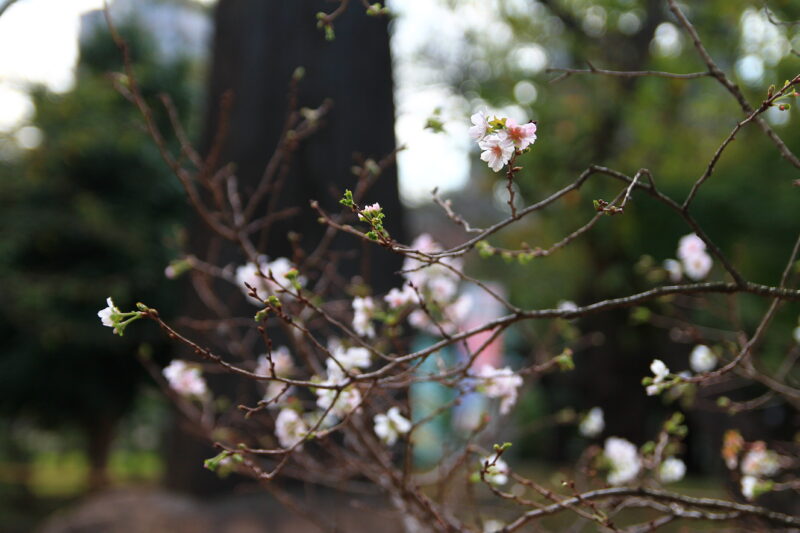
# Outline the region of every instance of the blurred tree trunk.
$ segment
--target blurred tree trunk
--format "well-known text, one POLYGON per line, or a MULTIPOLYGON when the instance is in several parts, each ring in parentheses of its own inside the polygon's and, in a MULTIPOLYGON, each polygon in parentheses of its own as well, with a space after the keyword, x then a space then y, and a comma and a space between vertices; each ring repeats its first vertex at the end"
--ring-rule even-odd
MULTIPOLYGON (((279 224, 259 244, 259 252, 275 257, 292 255, 286 234, 291 231, 302 235, 302 247, 309 252, 325 231, 309 207, 309 199, 316 199, 328 212, 339 212, 338 199, 345 188, 354 188, 357 179, 351 171, 356 155, 379 160, 395 149, 393 88, 387 19, 366 17, 362 4, 353 1, 345 13, 335 20, 336 39, 329 43, 316 25, 316 12, 331 12, 339 4, 314 0, 271 1, 257 0, 221 0, 216 10, 216 27, 202 145, 203 153, 219 148, 218 165, 234 162, 244 202, 257 185, 278 142, 286 118, 288 87, 294 71, 302 66, 306 73, 299 86, 298 106, 316 108, 328 97, 334 102, 321 130, 302 143, 292 158, 277 205, 279 209, 297 205, 303 213, 279 224), (214 147, 221 123, 227 132, 219 147, 214 147), (222 111, 227 93, 233 99, 229 112, 222 111)), ((216 476, 202 469, 202 460, 215 454, 210 447, 175 429, 170 437, 168 460, 168 483, 172 488, 202 494, 217 490, 216 476)), ((398 257, 371 246, 362 248, 358 258, 339 270, 346 278, 371 272, 368 280, 378 292, 398 283, 393 273, 402 266, 398 257)), ((387 213, 387 228, 396 239, 403 240, 403 214, 398 195, 396 173, 393 167, 383 174, 364 200, 381 203, 387 213)), ((190 245, 194 254, 221 263, 243 260, 224 245, 213 244, 216 238, 198 220, 191 229, 190 245)), ((196 317, 202 306, 194 295, 186 299, 186 313, 196 317)), ((358 248, 352 237, 335 241, 333 249, 358 248)))

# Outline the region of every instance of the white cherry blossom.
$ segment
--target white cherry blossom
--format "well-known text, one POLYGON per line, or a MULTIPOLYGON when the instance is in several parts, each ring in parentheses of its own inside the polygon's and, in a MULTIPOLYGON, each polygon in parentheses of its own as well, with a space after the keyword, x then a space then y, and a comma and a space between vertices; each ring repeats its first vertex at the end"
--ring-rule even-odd
POLYGON ((708 372, 714 369, 717 363, 717 357, 709 347, 701 344, 696 346, 692 351, 690 357, 690 365, 693 371, 699 373, 703 373, 708 372))
POLYGON ((713 265, 713 260, 706 252, 700 252, 700 253, 687 257, 683 259, 683 267, 686 274, 689 278, 696 281, 704 278, 707 276, 713 265))
POLYGON ((489 483, 493 485, 500 486, 505 485, 508 481, 509 468, 506 462, 500 458, 495 459, 496 455, 491 455, 484 457, 481 461, 481 468, 487 470, 484 474, 484 479, 489 483))
POLYGON ((667 271, 669 278, 671 282, 676 283, 680 281, 682 276, 683 270, 680 262, 674 259, 668 259, 663 262, 663 268, 667 271))
POLYGON ((473 125, 468 131, 470 137, 477 141, 483 139, 486 135, 490 127, 488 118, 484 111, 479 111, 471 116, 471 121, 473 125))
POLYGON ((271 355, 272 364, 266 353, 258 357, 255 373, 261 376, 273 376, 272 369, 274 365, 275 375, 279 377, 288 377, 294 372, 294 362, 287 346, 281 346, 276 349, 272 350, 271 355))
POLYGON ((115 306, 111 297, 107 297, 107 307, 99 311, 97 315, 101 320, 102 325, 109 327, 115 328, 117 321, 113 317, 120 314, 122 312, 115 306))
POLYGON ((372 317, 375 310, 375 305, 371 297, 354 297, 352 304, 354 312, 353 327, 357 334, 361 336, 365 336, 371 338, 375 337, 375 330, 372 321, 372 317))
POLYGON ((308 427, 300 415, 293 409, 287 408, 283 408, 279 413, 276 419, 275 426, 275 433, 281 446, 287 449, 298 445, 296 449, 302 449, 301 441, 304 441, 308 433, 308 427))
POLYGON ((654 359, 651 364, 650 367, 651 372, 653 372, 654 376, 653 382, 657 384, 662 382, 668 376, 670 372, 668 367, 662 361, 658 359, 654 359))
POLYGON ((482 390, 485 395, 490 398, 497 398, 501 399, 500 410, 500 414, 507 414, 516 402, 518 394, 518 389, 523 383, 522 377, 516 374, 508 367, 498 369, 488 365, 484 365, 475 375, 482 380, 482 390))
POLYGON ((199 397, 204 396, 207 392, 207 386, 199 368, 182 360, 176 359, 163 369, 162 373, 169 383, 171 388, 181 395, 199 397))
POLYGON ((619 485, 627 483, 635 479, 641 468, 641 461, 636 446, 624 439, 616 437, 611 437, 606 440, 604 450, 604 455, 611 465, 611 469, 607 478, 608 483, 614 485, 619 485))
POLYGON ((670 457, 663 461, 658 470, 658 478, 664 483, 671 483, 679 481, 685 476, 686 468, 685 464, 680 458, 670 457))
POLYGON ((508 137, 508 135, 501 131, 495 134, 489 135, 479 142, 479 146, 483 151, 481 154, 481 160, 485 161, 492 170, 497 172, 509 162, 515 151, 514 143, 508 137))
POLYGON ((417 295, 413 288, 409 284, 404 284, 402 288, 403 289, 393 288, 383 297, 391 309, 396 309, 401 308, 409 304, 416 303, 417 301, 417 295))
POLYGON ((579 426, 579 432, 586 437, 595 437, 602 433, 605 427, 604 416, 603 410, 599 407, 593 407, 583 419, 579 426))
POLYGON ((394 444, 397 440, 399 435, 408 433, 412 426, 410 421, 402 416, 398 407, 392 407, 384 414, 377 414, 374 418, 374 430, 376 435, 385 443, 390 446, 394 444))

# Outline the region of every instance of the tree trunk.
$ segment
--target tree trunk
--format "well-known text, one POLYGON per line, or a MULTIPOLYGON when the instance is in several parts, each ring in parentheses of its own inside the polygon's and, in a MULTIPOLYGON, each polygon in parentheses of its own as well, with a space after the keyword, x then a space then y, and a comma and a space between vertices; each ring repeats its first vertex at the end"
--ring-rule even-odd
MULTIPOLYGON (((336 39, 330 43, 316 26, 316 12, 331 12, 339 4, 315 0, 221 0, 216 10, 216 30, 201 151, 205 154, 219 148, 218 167, 233 162, 244 202, 255 189, 280 138, 287 112, 288 85, 296 69, 302 66, 306 73, 299 86, 298 106, 314 108, 329 98, 334 104, 321 130, 303 142, 294 154, 277 203, 279 209, 294 206, 302 208, 301 214, 274 226, 257 251, 273 257, 292 256, 287 232, 302 234, 302 247, 309 252, 325 231, 308 205, 313 198, 329 212, 339 212, 338 200, 345 188, 355 189, 356 177, 351 171, 357 154, 377 161, 395 150, 392 68, 386 19, 367 17, 361 4, 353 1, 345 13, 335 20, 336 39), (227 94, 233 99, 228 112, 220 112, 227 94), (228 134, 215 146, 221 122, 228 134)), ((210 447, 177 429, 174 423, 168 455, 168 483, 172 488, 205 495, 220 488, 202 466, 202 460, 216 453, 210 447)), ((334 240, 333 249, 360 249, 359 257, 341 265, 340 272, 347 279, 359 274, 379 292, 399 284, 400 257, 373 246, 361 247, 351 236, 334 240)), ((393 237, 403 240, 403 214, 398 193, 395 167, 386 170, 364 199, 365 203, 380 202, 387 214, 386 227, 393 237)), ((191 229, 190 245, 195 255, 223 263, 243 260, 228 245, 219 242, 199 220, 191 229)), ((186 313, 196 317, 202 306, 194 295, 186 299, 186 313)), ((265 212, 268 199, 264 200, 261 213, 265 212)))

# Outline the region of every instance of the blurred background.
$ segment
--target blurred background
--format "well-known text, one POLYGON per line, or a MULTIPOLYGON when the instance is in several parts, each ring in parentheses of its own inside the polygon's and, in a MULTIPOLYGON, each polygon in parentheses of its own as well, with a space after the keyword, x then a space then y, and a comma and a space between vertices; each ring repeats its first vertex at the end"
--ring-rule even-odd
MULTIPOLYGON (((434 187, 478 228, 507 215, 505 180, 487 169, 467 133, 470 115, 479 109, 538 124, 539 140, 521 162, 516 198, 530 204, 573 181, 591 163, 631 174, 648 167, 664 193, 682 200, 742 111, 716 81, 574 75, 559 79, 554 67, 695 72, 705 70, 690 42, 661 0, 435 0, 390 2, 391 20, 368 18, 357 1, 335 25, 337 39, 327 44, 313 14, 334 9, 327 2, 267 3, 240 0, 112 0, 109 11, 132 49, 137 77, 165 132, 170 120, 156 95, 167 92, 190 137, 207 155, 225 90, 240 88, 224 156, 238 164, 246 181, 271 153, 290 75, 298 65, 307 69, 300 105, 317 106, 328 95, 343 108, 372 102, 386 113, 366 118, 332 115, 329 128, 353 129, 386 142, 367 149, 356 134, 343 147, 322 136, 343 158, 330 180, 343 187, 352 180, 353 151, 379 158, 400 145, 396 175, 378 183, 376 194, 404 226, 393 233, 410 239, 425 231, 449 246, 465 237, 430 199, 434 187), (305 57, 293 55, 291 45, 303 43, 320 53, 305 57), (347 49, 373 50, 357 66, 347 49)), ((30 531, 104 491, 125 487, 160 495, 165 485, 182 494, 227 495, 246 480, 206 485, 179 467, 173 410, 141 366, 140 358, 166 365, 175 350, 152 328, 131 328, 121 340, 99 325, 96 314, 109 294, 126 307, 139 300, 154 304, 167 318, 185 313, 186 282, 167 279, 163 269, 197 243, 199 232, 179 186, 146 133, 136 109, 111 87, 123 66, 96 0, 17 0, 0 15, 0 471, 0 531, 30 531)), ((640 381, 655 356, 676 371, 688 369, 688 352, 700 342, 729 354, 734 329, 752 330, 767 306, 765 300, 744 298, 683 298, 570 322, 521 324, 506 336, 503 357, 512 366, 574 348, 576 370, 546 377, 528 389, 506 430, 517 460, 546 477, 573 463, 590 441, 574 431, 577 414, 599 405, 607 414, 604 436, 619 435, 639 444, 652 437, 669 414, 690 405, 643 397, 640 381)), ((555 255, 522 264, 499 257, 469 258, 469 273, 502 286, 515 304, 530 308, 554 307, 566 299, 581 304, 650 288, 666 279, 661 262, 675 256, 678 239, 691 231, 660 204, 638 195, 623 216, 603 218, 591 232, 555 255)), ((750 281, 775 284, 796 238, 800 191, 790 183, 799 176, 757 128, 746 128, 722 158, 715 175, 694 203, 693 215, 750 281)), ((791 1, 707 0, 682 4, 711 54, 754 104, 800 71, 800 25, 800 5, 791 1)), ((720 395, 743 401, 765 392, 753 385, 732 390, 705 390, 698 394, 689 417, 687 488, 726 497, 719 447, 723 431, 738 427, 747 438, 797 439, 798 415, 776 399, 751 412, 732 414, 715 408, 720 395)), ((601 178, 495 237, 495 247, 550 246, 592 218, 592 199, 615 197, 619 185, 601 178)), ((800 305, 784 305, 759 355, 765 370, 777 366, 791 347, 800 305)), ((797 108, 768 110, 765 117, 796 153, 800 148, 797 108)), ((300 152, 297 165, 313 173, 318 152, 300 152)), ((431 446, 448 439, 447 421, 442 421, 431 446)), ((710 277, 724 278, 717 265, 710 277)), ((393 286, 395 277, 375 285, 393 286)))

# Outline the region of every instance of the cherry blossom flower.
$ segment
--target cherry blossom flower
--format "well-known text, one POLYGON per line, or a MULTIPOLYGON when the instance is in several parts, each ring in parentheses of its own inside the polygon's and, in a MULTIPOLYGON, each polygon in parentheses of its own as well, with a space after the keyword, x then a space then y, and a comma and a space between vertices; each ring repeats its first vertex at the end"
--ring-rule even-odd
POLYGON ((506 525, 506 523, 499 520, 493 519, 485 520, 483 526, 483 533, 496 533, 503 530, 506 525))
MULTIPOLYGON (((349 370, 353 369, 357 367, 362 368, 368 368, 371 364, 371 355, 368 349, 361 347, 351 347, 346 349, 340 346, 334 349, 333 354, 335 358, 344 369, 349 370)), ((328 361, 336 364, 329 357, 328 361)))
POLYGON ((488 118, 483 111, 479 111, 471 116, 471 121, 473 126, 469 128, 469 133, 470 137, 477 141, 483 139, 486 135, 490 127, 488 118))
POLYGON ((294 388, 282 382, 276 381, 272 381, 267 384, 266 391, 262 399, 263 402, 269 403, 269 407, 283 407, 291 397, 294 388))
POLYGON ((689 278, 696 281, 705 278, 713 265, 713 260, 706 252, 701 252, 683 259, 683 267, 686 274, 689 278))
POLYGON ((401 415, 398 407, 393 407, 388 410, 386 414, 377 414, 374 418, 374 430, 376 435, 385 443, 390 446, 394 444, 397 440, 399 435, 408 433, 412 426, 410 421, 401 415))
POLYGON ((297 445, 296 449, 301 450, 302 448, 301 442, 303 442, 308 434, 308 427, 299 414, 294 409, 284 408, 279 413, 275 422, 275 433, 281 446, 287 449, 291 448, 297 445))
POLYGON ((659 468, 658 473, 659 480, 665 483, 671 483, 679 481, 685 476, 686 466, 682 460, 674 457, 670 457, 663 461, 659 468))
POLYGON ((342 390, 340 394, 334 389, 320 388, 316 389, 317 400, 316 405, 323 411, 330 409, 328 414, 339 419, 343 419, 350 413, 359 408, 361 401, 361 396, 359 390, 352 385, 342 390))
POLYGON ((409 313, 408 320, 409 324, 414 327, 421 330, 426 330, 435 329, 427 314, 423 310, 418 309, 409 313))
POLYGON ((650 365, 650 369, 654 375, 654 383, 661 383, 668 376, 670 372, 668 367, 662 361, 658 359, 654 359, 650 365))
POLYGON ((631 481, 636 478, 641 468, 641 461, 636 446, 624 439, 616 437, 611 437, 606 440, 603 454, 612 466, 607 478, 608 483, 614 485, 620 485, 631 481))
POLYGON ((692 351, 690 357, 690 365, 693 371, 699 373, 703 373, 708 372, 714 369, 717 363, 717 357, 709 347, 701 344, 696 346, 692 351))
POLYGON ((674 259, 668 259, 663 262, 663 268, 667 271, 669 278, 671 282, 676 283, 680 281, 682 276, 683 270, 680 262, 674 259))
POLYGON ((497 369, 488 365, 484 365, 475 375, 482 380, 482 390, 485 395, 490 398, 501 398, 500 411, 501 414, 507 414, 516 402, 518 394, 518 388, 523 384, 523 380, 521 376, 517 375, 508 367, 497 369))
POLYGON ((505 485, 508 481, 509 468, 506 462, 500 458, 495 458, 495 455, 490 455, 481 459, 481 469, 485 470, 484 479, 489 483, 493 485, 500 486, 505 485))
POLYGON ((479 146, 483 151, 481 154, 481 160, 485 161, 492 170, 497 172, 509 162, 514 153, 515 149, 514 144, 505 132, 502 131, 495 134, 489 135, 479 142, 479 146))
POLYGON ((707 276, 713 264, 712 258, 706 251, 706 244, 696 234, 692 233, 684 236, 680 239, 677 252, 677 256, 681 260, 684 273, 692 280, 700 280, 707 276))
POLYGON ((679 259, 684 260, 689 257, 697 255, 706 251, 706 243, 694 233, 683 236, 679 241, 677 255, 679 259))
POLYGON ((294 372, 294 362, 289 350, 286 346, 281 346, 271 352, 271 364, 270 359, 266 354, 259 355, 257 362, 255 373, 262 376, 273 376, 272 370, 274 365, 275 376, 282 377, 288 377, 294 372))
POLYGON ((363 221, 367 220, 372 216, 380 212, 382 208, 378 202, 367 206, 363 208, 361 213, 358 214, 358 218, 363 221))
POLYGON ((558 303, 556 308, 560 311, 564 311, 569 312, 575 311, 579 308, 575 302, 568 300, 562 300, 558 302, 558 303))
POLYGON ((746 453, 741 462, 741 470, 744 475, 763 477, 771 476, 778 472, 780 467, 778 456, 774 451, 768 450, 763 442, 760 441, 753 444, 752 448, 746 453))
POLYGON ((654 359, 650 366, 650 370, 654 373, 654 378, 652 378, 652 383, 646 387, 646 391, 647 395, 652 396, 659 394, 666 387, 662 384, 670 372, 668 367, 659 359, 654 359))
MULTIPOLYGON (((237 267, 235 276, 237 284, 245 295, 249 297, 250 302, 261 306, 262 302, 258 299, 250 296, 250 291, 245 284, 256 289, 260 297, 265 298, 269 295, 282 295, 283 288, 292 288, 286 275, 296 267, 286 258, 280 257, 270 262, 266 256, 260 256, 257 264, 249 262, 244 265, 237 267), (269 279, 270 274, 276 281, 269 279)), ((305 278, 299 276, 296 280, 302 287, 305 283, 305 278)))
POLYGON ((357 334, 361 336, 365 336, 371 338, 375 337, 375 330, 371 320, 375 309, 374 303, 371 297, 354 297, 352 304, 354 312, 353 327, 357 334))
POLYGON ((508 137, 519 150, 523 150, 535 142, 537 138, 536 134, 537 126, 535 123, 531 122, 519 125, 512 118, 507 118, 505 132, 507 133, 508 137))
POLYGON ((391 289, 388 294, 383 297, 391 309, 397 309, 413 303, 417 302, 417 295, 413 288, 409 284, 404 284, 402 290, 395 288, 391 289))
POLYGON ((102 325, 108 327, 117 328, 121 312, 115 305, 111 297, 107 297, 107 307, 99 311, 97 315, 101 320, 102 325))
POLYGON ((168 381, 171 388, 180 395, 198 397, 204 396, 207 392, 207 386, 198 367, 189 364, 185 361, 176 359, 171 362, 162 372, 164 376, 168 381))
POLYGON ((593 407, 583 419, 579 426, 579 432, 584 436, 592 438, 601 434, 605 427, 604 416, 603 410, 599 407, 593 407))
POLYGON ((741 478, 741 490, 742 494, 745 498, 749 500, 753 500, 756 496, 756 488, 759 482, 759 481, 755 476, 746 475, 741 478))

